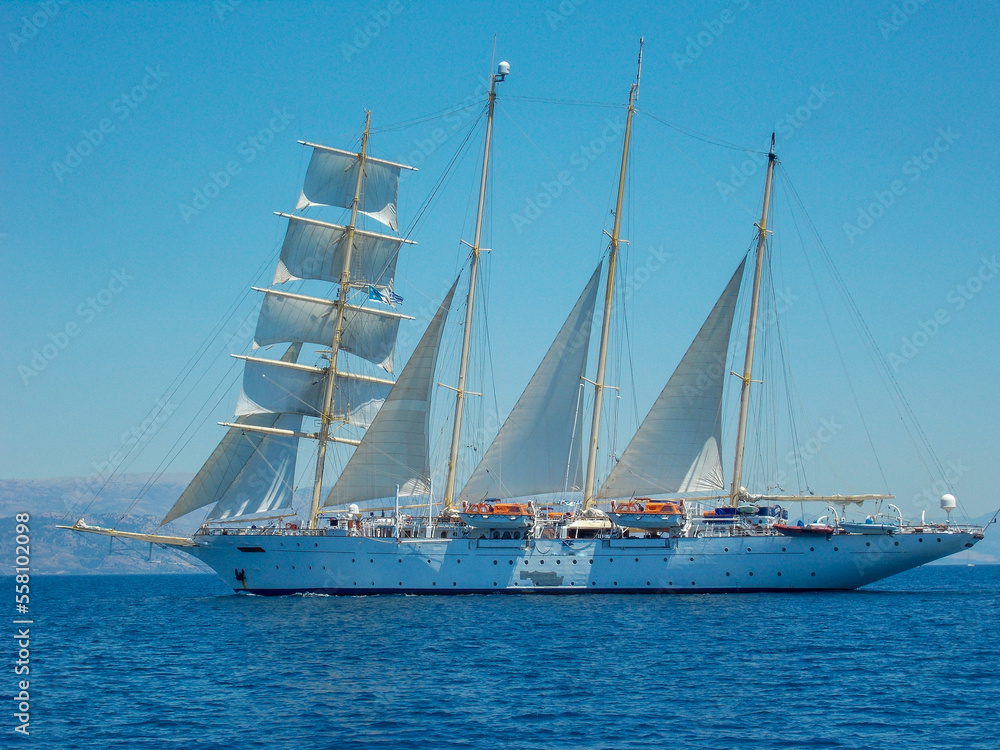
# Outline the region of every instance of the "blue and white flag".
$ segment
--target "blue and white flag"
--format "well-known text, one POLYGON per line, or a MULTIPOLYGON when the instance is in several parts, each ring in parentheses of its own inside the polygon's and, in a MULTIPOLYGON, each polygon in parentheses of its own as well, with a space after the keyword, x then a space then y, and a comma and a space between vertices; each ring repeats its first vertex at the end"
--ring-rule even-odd
POLYGON ((396 294, 389 288, 384 289, 368 285, 369 300, 375 300, 394 307, 403 301, 402 297, 396 294))

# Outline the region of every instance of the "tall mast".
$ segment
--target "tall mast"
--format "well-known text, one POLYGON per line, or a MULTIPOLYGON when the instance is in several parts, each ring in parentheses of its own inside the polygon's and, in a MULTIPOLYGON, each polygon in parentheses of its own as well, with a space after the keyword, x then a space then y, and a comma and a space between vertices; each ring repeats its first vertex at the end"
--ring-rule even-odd
POLYGON ((759 296, 766 249, 767 231, 767 223, 774 166, 776 159, 774 148, 775 140, 772 132, 761 217, 758 225, 758 240, 756 252, 756 260, 744 369, 742 377, 741 397, 732 486, 731 485, 730 501, 732 506, 738 506, 741 486, 743 459, 749 403, 750 386, 752 382, 752 371, 759 304, 759 296))
POLYGON ((643 39, 640 37, 637 77, 630 89, 614 221, 611 237, 605 299, 596 379, 593 383, 595 390, 594 408, 591 429, 584 494, 584 509, 594 506, 594 490, 599 432, 600 428, 611 313, 618 251, 620 240, 620 228, 633 114, 640 81, 643 39))
POLYGON ((456 404, 446 486, 442 510, 446 511, 452 508, 455 489, 467 373, 480 249, 481 233, 487 184, 489 160, 491 149, 492 127, 496 95, 495 88, 496 83, 504 81, 509 71, 509 64, 503 61, 498 64, 497 74, 492 75, 488 98, 488 112, 478 206, 471 260, 469 286, 458 384, 456 389, 456 404))
POLYGON ((338 296, 335 307, 335 325, 329 360, 320 429, 318 435, 318 450, 315 477, 307 528, 316 529, 324 471, 326 447, 329 437, 329 427, 332 420, 332 407, 335 388, 336 371, 338 356, 343 330, 344 315, 350 284, 350 272, 354 237, 359 210, 361 191, 363 182, 370 123, 370 111, 368 109, 358 162, 358 171, 349 224, 347 228, 338 296))

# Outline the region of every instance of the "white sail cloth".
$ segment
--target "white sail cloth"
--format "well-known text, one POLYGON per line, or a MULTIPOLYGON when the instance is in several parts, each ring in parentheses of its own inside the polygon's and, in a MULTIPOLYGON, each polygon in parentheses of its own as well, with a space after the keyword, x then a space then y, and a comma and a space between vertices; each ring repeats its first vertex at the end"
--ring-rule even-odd
POLYGON ((397 486, 401 495, 427 494, 430 490, 430 463, 429 430, 431 399, 438 353, 448 313, 457 284, 457 279, 443 301, 378 413, 324 502, 325 507, 394 496, 397 486))
MULTIPOLYGON (((278 213, 289 221, 273 283, 278 284, 295 279, 315 279, 339 283, 344 262, 348 229, 342 226, 286 214, 278 213)), ((396 237, 355 229, 349 276, 352 282, 392 286, 399 249, 403 243, 416 244, 411 241, 396 237)))
MULTIPOLYGON (((304 144, 314 147, 305 178, 297 209, 315 205, 324 205, 350 208, 353 202, 358 176, 359 154, 312 144, 304 144)), ((366 156, 364 174, 361 188, 359 208, 360 212, 396 230, 397 222, 396 210, 400 169, 409 167, 366 156)))
MULTIPOLYGON (((333 340, 336 320, 335 303, 331 301, 269 290, 260 290, 266 293, 261 309, 254 337, 256 346, 292 341, 299 341, 329 346, 333 340)), ((346 305, 340 349, 370 361, 389 372, 393 371, 393 357, 399 321, 410 317, 373 308, 346 305)))
POLYGON ((585 373, 601 268, 600 264, 595 271, 526 388, 459 496, 460 502, 477 502, 487 498, 509 498, 582 489, 582 413, 579 402, 581 380, 585 373))
MULTIPOLYGON (((200 508, 216 503, 208 518, 228 518, 244 514, 265 512, 290 507, 292 500, 298 438, 245 431, 233 426, 227 433, 176 503, 161 522, 161 526, 200 508)), ((238 418, 239 423, 264 427, 298 431, 301 427, 302 416, 290 414, 264 414, 238 418)))
POLYGON ((712 491, 725 488, 720 454, 723 387, 727 373, 726 360, 735 310, 746 259, 739 266, 684 356, 598 493, 598 499, 629 497, 662 493, 712 491))
MULTIPOLYGON (((235 412, 237 417, 260 413, 281 412, 317 417, 321 416, 327 381, 327 369, 242 356, 245 362, 242 388, 235 412)), ((348 420, 353 424, 368 427, 392 386, 392 382, 338 371, 334 387, 334 396, 331 412, 335 418, 348 420)))

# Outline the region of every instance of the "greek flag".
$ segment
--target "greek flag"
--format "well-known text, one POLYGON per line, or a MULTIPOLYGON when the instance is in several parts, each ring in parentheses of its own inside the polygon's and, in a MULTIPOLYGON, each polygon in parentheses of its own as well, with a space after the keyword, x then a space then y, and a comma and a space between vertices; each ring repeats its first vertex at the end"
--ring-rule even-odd
POLYGON ((369 300, 375 300, 394 307, 397 304, 402 303, 403 298, 395 293, 389 288, 382 289, 369 284, 368 288, 369 300))

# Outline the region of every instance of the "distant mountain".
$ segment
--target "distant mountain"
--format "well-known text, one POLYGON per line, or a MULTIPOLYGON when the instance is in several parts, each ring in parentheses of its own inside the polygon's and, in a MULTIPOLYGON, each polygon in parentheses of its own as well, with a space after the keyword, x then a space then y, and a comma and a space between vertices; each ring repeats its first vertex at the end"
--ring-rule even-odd
POLYGON ((174 550, 100 536, 57 529, 56 525, 70 525, 83 516, 89 524, 126 530, 188 536, 196 529, 201 519, 197 514, 161 527, 157 525, 191 480, 191 474, 165 474, 150 484, 150 475, 130 474, 118 478, 104 486, 88 477, 76 477, 39 480, 0 480, 0 554, 6 562, 14 558, 16 513, 29 512, 31 572, 37 574, 210 572, 206 566, 174 550))

